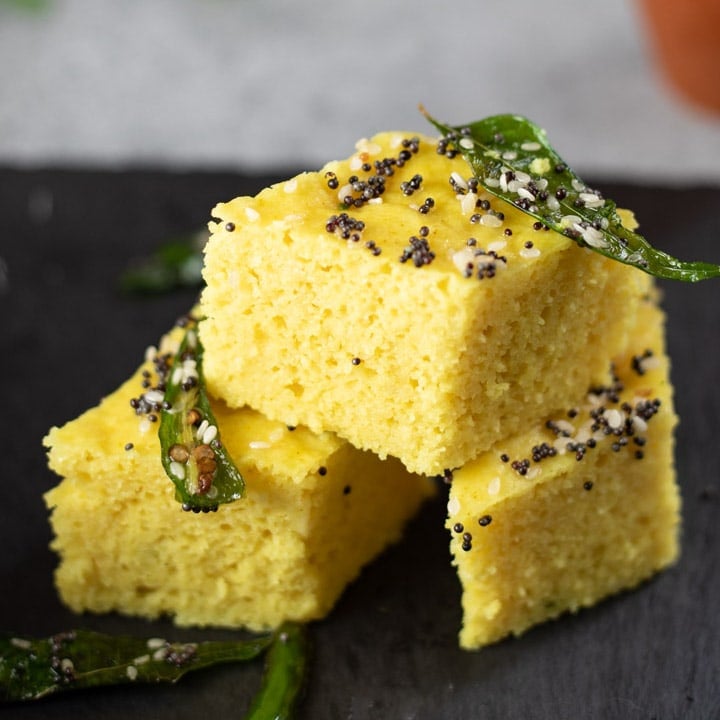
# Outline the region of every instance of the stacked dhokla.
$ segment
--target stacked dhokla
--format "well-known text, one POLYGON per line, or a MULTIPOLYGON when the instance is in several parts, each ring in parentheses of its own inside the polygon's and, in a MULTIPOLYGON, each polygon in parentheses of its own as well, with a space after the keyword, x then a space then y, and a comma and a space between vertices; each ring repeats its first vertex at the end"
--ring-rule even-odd
POLYGON ((179 515, 171 484, 162 474, 157 437, 128 408, 140 375, 94 409, 48 436, 51 466, 67 479, 47 496, 61 562, 57 578, 62 597, 75 609, 117 610, 151 616, 169 612, 181 623, 269 627, 287 619, 320 618, 362 566, 395 538, 431 489, 426 477, 454 472, 449 509, 452 548, 463 586, 463 647, 477 647, 636 583, 672 561, 677 552, 678 506, 672 464, 672 401, 663 346, 662 316, 649 298, 653 290, 645 274, 584 249, 508 204, 481 191, 462 158, 437 153, 433 139, 401 133, 384 133, 358 143, 351 157, 216 207, 206 251, 200 325, 205 374, 226 445, 247 478, 247 497, 208 516, 179 515))

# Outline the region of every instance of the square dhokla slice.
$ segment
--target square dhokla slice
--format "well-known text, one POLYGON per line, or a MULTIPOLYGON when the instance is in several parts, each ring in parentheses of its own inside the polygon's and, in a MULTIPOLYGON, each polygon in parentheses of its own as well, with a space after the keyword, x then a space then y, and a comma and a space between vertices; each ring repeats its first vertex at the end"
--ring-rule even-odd
POLYGON ((397 460, 382 461, 329 433, 314 434, 302 426, 292 430, 249 409, 231 410, 218 401, 214 408, 224 442, 246 480, 246 497, 206 515, 183 512, 161 467, 157 425, 137 416, 129 402, 143 393, 140 372, 97 406, 62 427, 51 429, 46 439, 50 467, 65 479, 45 495, 55 536, 51 546, 61 557, 55 580, 64 602, 76 611, 114 611, 153 618, 168 613, 181 625, 243 626, 255 630, 276 626, 286 619, 304 621, 323 617, 361 568, 401 535, 403 526, 433 489, 427 479, 409 474, 397 460))
POLYGON ((607 359, 623 349, 645 280, 640 272, 584 249, 563 235, 543 229, 515 207, 476 190, 465 160, 438 155, 434 139, 390 132, 360 142, 351 158, 264 189, 257 197, 241 197, 215 207, 205 262, 201 334, 206 350, 206 375, 211 391, 235 407, 247 405, 288 424, 304 424, 317 432, 330 429, 360 448, 400 458, 411 471, 432 474, 463 465, 494 442, 518 431, 525 419, 570 402, 592 383, 607 380, 607 359))
POLYGON ((631 350, 615 359, 616 379, 608 386, 593 388, 564 412, 549 415, 546 422, 532 422, 523 433, 500 443, 469 465, 454 473, 448 506, 447 526, 451 532, 451 549, 461 582, 464 619, 459 641, 464 648, 476 648, 511 634, 519 634, 535 624, 592 604, 609 595, 634 586, 675 561, 679 551, 680 502, 673 461, 673 431, 676 423, 664 339, 663 315, 658 308, 649 303, 641 308, 631 350))

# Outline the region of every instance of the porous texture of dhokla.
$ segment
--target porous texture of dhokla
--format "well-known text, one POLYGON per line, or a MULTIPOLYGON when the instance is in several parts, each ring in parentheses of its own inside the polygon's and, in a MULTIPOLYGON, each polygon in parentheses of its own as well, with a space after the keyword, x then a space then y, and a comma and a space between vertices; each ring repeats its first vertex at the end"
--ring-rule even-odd
POLYGON ((398 457, 412 471, 431 474, 463 465, 494 442, 518 431, 524 420, 577 398, 591 383, 607 380, 607 358, 622 350, 644 283, 642 273, 582 248, 564 235, 547 231, 517 208, 477 190, 465 160, 438 154, 434 139, 386 132, 359 144, 350 158, 267 188, 255 197, 241 197, 216 207, 205 259, 201 336, 206 349, 206 375, 210 389, 234 407, 250 405, 276 420, 335 432, 360 448, 398 457))
POLYGON ((136 415, 128 402, 143 392, 139 373, 96 407, 60 428, 53 428, 46 439, 50 466, 65 479, 45 496, 55 536, 52 546, 61 557, 55 580, 62 598, 74 611, 113 611, 152 618, 168 613, 181 625, 243 626, 255 630, 276 626, 286 619, 305 621, 323 617, 362 566, 400 536, 404 524, 433 490, 426 479, 409 474, 396 459, 383 462, 328 433, 317 435, 302 427, 292 430, 249 409, 229 410, 219 401, 214 406, 223 441, 246 479, 246 497, 206 514, 184 513, 174 497, 174 487, 162 471, 156 425, 136 415))
POLYGON ((453 475, 446 523, 451 533, 451 549, 462 586, 464 621, 459 640, 464 648, 476 648, 511 634, 520 634, 534 624, 592 604, 606 596, 634 586, 673 562, 677 558, 680 503, 673 462, 674 415, 661 311, 648 302, 641 310, 631 350, 615 359, 615 378, 609 386, 593 388, 565 411, 548 415, 545 423, 532 422, 524 432, 499 444, 453 475))

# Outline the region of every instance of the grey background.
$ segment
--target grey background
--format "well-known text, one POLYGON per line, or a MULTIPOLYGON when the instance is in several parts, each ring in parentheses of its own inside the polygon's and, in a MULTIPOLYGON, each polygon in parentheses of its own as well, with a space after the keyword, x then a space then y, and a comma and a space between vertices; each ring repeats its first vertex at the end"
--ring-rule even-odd
MULTIPOLYGON (((350 152, 356 139, 384 129, 429 130, 416 108, 420 101, 440 118, 456 124, 504 111, 527 115, 547 129, 551 140, 576 169, 594 176, 676 183, 720 181, 720 118, 688 106, 667 87, 657 70, 639 6, 633 0, 603 0, 598 2, 463 0, 447 3, 371 0, 358 3, 293 0, 34 0, 39 9, 29 10, 18 0, 0 0, 0 164, 27 166, 156 167, 249 170, 317 165, 350 152)), ((717 83, 720 72, 708 68, 708 81, 717 83)))

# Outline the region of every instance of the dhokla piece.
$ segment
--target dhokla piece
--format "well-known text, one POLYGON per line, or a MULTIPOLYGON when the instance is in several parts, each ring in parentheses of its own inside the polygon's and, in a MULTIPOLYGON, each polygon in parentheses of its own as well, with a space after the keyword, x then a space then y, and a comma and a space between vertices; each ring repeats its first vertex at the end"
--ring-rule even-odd
POLYGON ((46 439, 51 468, 65 479, 45 495, 55 536, 52 546, 61 556, 55 580, 63 601, 75 611, 116 612, 153 618, 170 614, 178 625, 242 626, 255 630, 275 627, 285 620, 306 621, 323 617, 363 566, 400 536, 405 523, 433 490, 428 479, 409 474, 397 460, 382 461, 329 433, 315 434, 300 426, 293 430, 250 409, 229 410, 221 401, 213 405, 223 441, 246 480, 246 497, 206 514, 184 513, 161 466, 157 424, 134 413, 129 401, 143 394, 140 371, 96 407, 60 428, 53 428, 46 439))
POLYGON ((451 549, 462 586, 463 624, 459 642, 467 649, 477 648, 512 634, 518 635, 538 623, 592 604, 611 594, 634 587, 677 558, 680 503, 673 461, 674 414, 661 311, 649 304, 642 307, 631 350, 615 359, 616 377, 610 385, 593 388, 564 412, 549 415, 545 423, 532 422, 525 432, 502 442, 453 475, 446 524, 451 533, 451 549))
POLYGON ((210 390, 233 407, 248 405, 279 421, 305 425, 316 432, 330 429, 360 448, 398 457, 413 472, 436 474, 462 465, 498 440, 519 431, 524 420, 576 399, 591 383, 607 381, 607 360, 625 347, 631 319, 646 284, 642 273, 580 247, 569 238, 548 230, 514 206, 486 195, 472 178, 465 160, 438 154, 434 139, 390 132, 359 142, 351 158, 269 187, 254 197, 241 197, 215 207, 206 252, 200 333, 206 350, 205 372, 210 390))

